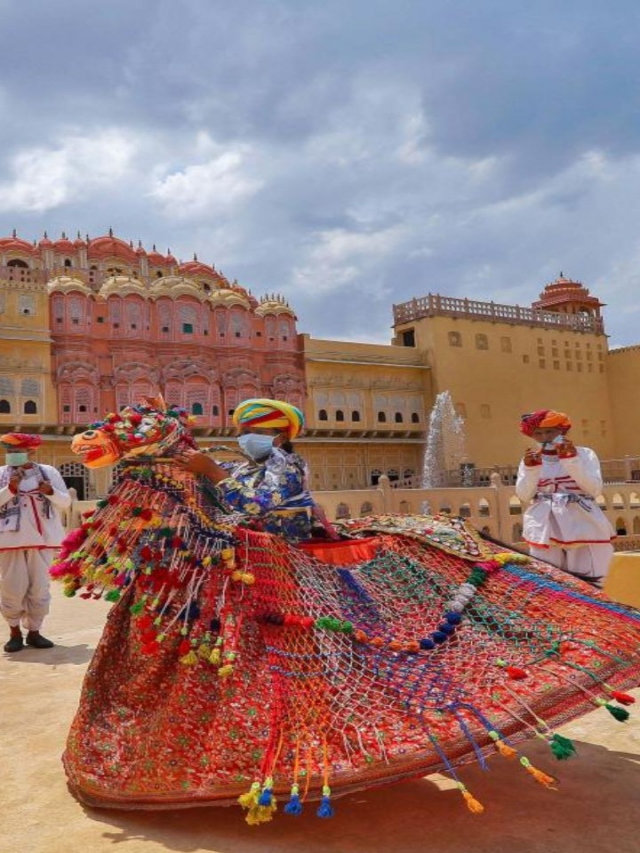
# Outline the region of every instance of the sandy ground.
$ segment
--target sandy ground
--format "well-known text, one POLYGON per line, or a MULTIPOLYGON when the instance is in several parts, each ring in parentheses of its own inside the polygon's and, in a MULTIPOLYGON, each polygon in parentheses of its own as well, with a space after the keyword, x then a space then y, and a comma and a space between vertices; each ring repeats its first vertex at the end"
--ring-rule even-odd
POLYGON ((416 853, 431 850, 441 853, 588 853, 606 850, 618 853, 640 853, 640 709, 624 724, 618 723, 602 708, 563 730, 575 740, 580 756, 568 762, 556 762, 543 744, 532 744, 526 751, 534 763, 561 776, 560 790, 554 793, 539 786, 513 762, 496 757, 487 773, 474 766, 463 771, 464 781, 487 808, 483 816, 470 815, 458 794, 439 776, 354 795, 336 801, 336 817, 328 822, 317 819, 311 806, 300 819, 279 814, 271 824, 247 828, 238 808, 204 808, 178 812, 142 813, 90 810, 79 805, 68 792, 60 759, 66 735, 79 695, 83 674, 99 638, 107 607, 104 603, 65 599, 56 587, 51 615, 44 631, 59 645, 52 651, 27 650, 12 656, 0 654, 0 764, 2 779, 0 853, 52 853, 128 853, 166 851, 181 853, 244 853, 261 850, 271 853, 416 853))

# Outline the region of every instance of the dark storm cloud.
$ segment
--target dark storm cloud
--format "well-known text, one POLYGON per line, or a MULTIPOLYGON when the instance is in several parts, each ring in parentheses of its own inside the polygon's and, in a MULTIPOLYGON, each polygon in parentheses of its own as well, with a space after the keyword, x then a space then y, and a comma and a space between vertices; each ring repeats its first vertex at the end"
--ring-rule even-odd
POLYGON ((640 255, 635 223, 640 212, 639 65, 640 8, 633 2, 562 2, 397 0, 311 3, 306 0, 112 0, 107 5, 68 0, 19 3, 0 1, 0 230, 36 238, 42 230, 102 233, 111 225, 121 236, 158 244, 187 259, 193 251, 258 292, 285 291, 300 314, 301 327, 317 335, 386 339, 393 303, 432 291, 527 304, 560 269, 581 279, 611 304, 607 318, 616 343, 636 341, 640 255))

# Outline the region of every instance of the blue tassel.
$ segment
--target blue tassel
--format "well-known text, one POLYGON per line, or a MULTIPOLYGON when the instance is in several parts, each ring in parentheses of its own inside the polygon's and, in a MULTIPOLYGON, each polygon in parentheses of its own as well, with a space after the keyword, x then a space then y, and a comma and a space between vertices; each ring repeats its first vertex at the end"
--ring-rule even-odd
POLYGON ((266 788, 262 791, 258 801, 258 805, 263 806, 271 806, 272 800, 272 789, 266 788))
POLYGON ((298 785, 293 785, 291 791, 290 799, 284 808, 284 812, 294 816, 298 816, 302 814, 303 808, 302 802, 300 800, 298 785))
POLYGON ((323 794, 320 805, 317 811, 317 816, 321 818, 332 818, 334 815, 334 811, 331 804, 330 798, 331 792, 329 787, 325 786, 323 788, 323 794))

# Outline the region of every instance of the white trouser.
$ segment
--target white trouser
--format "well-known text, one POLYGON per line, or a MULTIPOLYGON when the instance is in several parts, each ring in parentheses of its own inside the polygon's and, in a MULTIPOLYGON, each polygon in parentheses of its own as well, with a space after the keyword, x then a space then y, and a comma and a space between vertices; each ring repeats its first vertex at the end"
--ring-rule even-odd
POLYGON ((50 580, 48 571, 51 559, 52 552, 48 550, 26 549, 0 552, 0 612, 11 627, 18 627, 22 619, 28 631, 38 631, 49 610, 50 596, 50 580))
POLYGON ((545 561, 569 573, 602 582, 608 573, 609 565, 614 552, 613 546, 607 543, 586 545, 578 547, 564 549, 560 547, 541 548, 534 546, 530 546, 529 550, 532 557, 545 561))

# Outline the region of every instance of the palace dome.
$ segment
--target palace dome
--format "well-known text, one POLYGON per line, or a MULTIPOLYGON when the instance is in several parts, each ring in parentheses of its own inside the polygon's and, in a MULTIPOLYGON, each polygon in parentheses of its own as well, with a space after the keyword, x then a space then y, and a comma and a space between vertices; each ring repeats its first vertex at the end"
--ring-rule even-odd
POLYGON ((91 259, 120 258, 130 263, 136 263, 137 259, 136 253, 132 247, 124 241, 115 237, 111 232, 108 236, 98 237, 89 241, 88 248, 88 257, 91 259))
POLYGON ((30 243, 17 237, 14 231, 13 236, 6 238, 0 238, 0 251, 6 252, 9 251, 22 252, 34 256, 38 256, 38 249, 30 243))
POLYGON ((288 314, 297 319, 295 313, 283 297, 278 295, 265 296, 261 299, 256 311, 258 315, 263 316, 267 314, 288 314))

